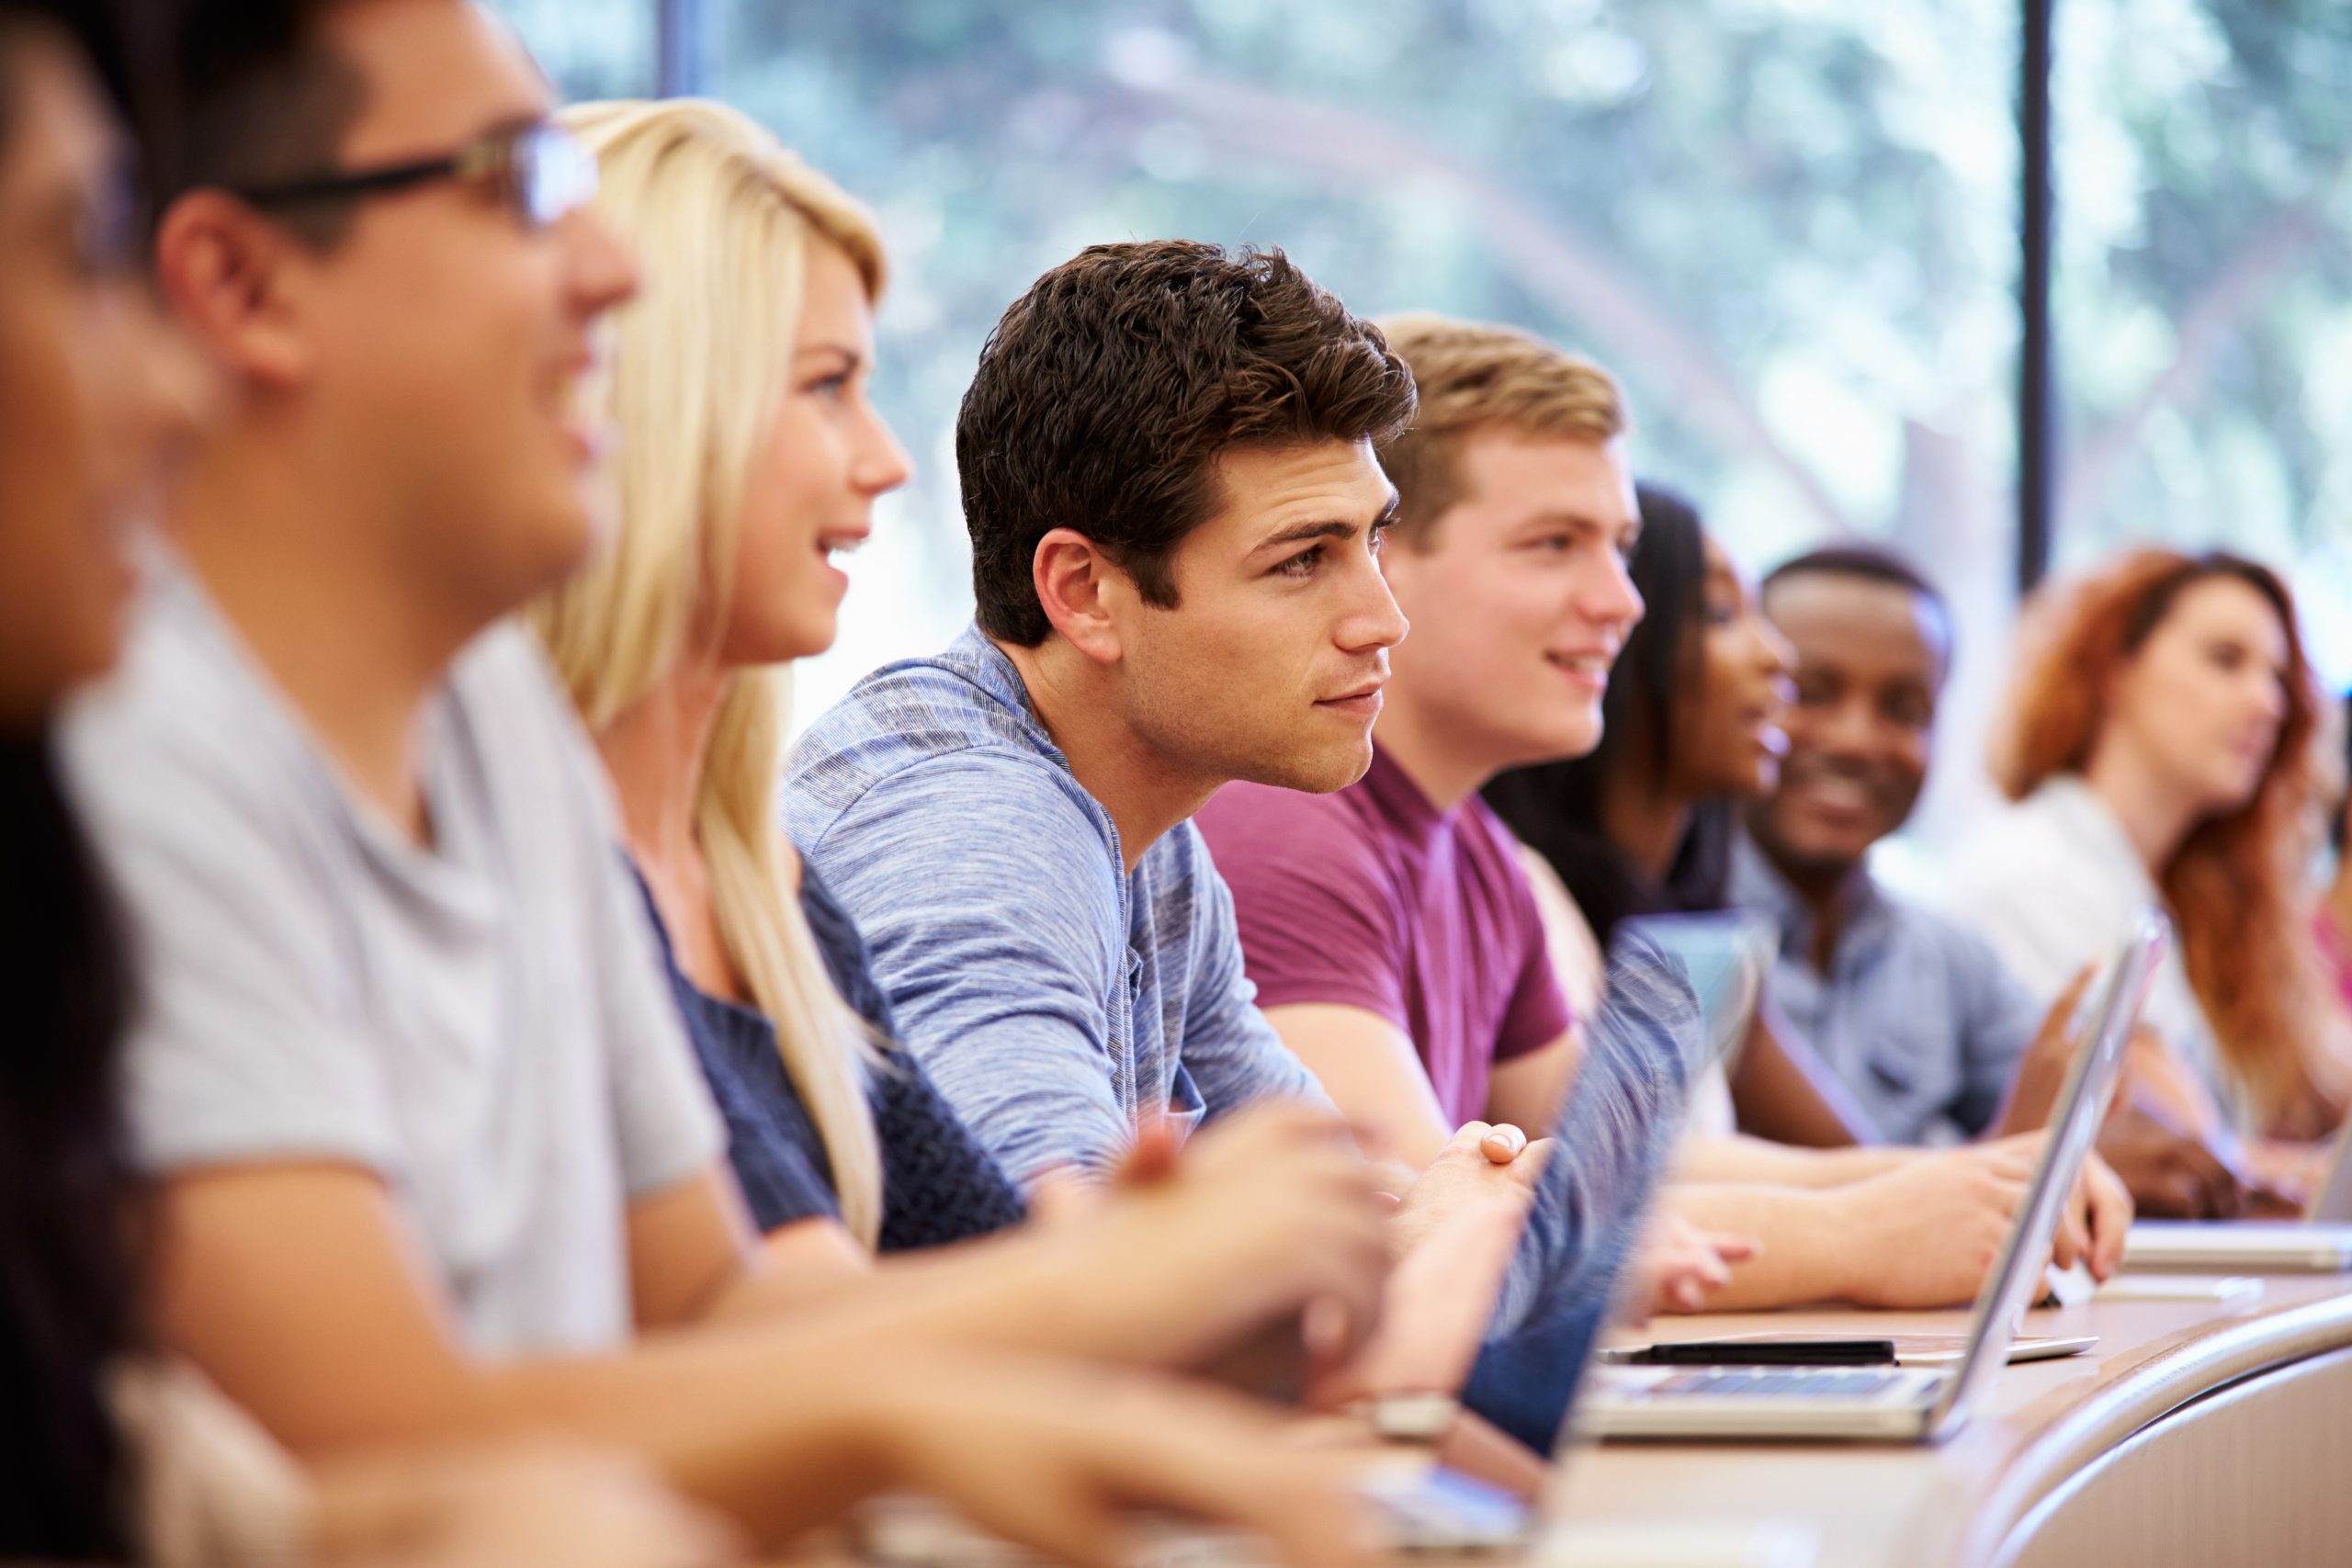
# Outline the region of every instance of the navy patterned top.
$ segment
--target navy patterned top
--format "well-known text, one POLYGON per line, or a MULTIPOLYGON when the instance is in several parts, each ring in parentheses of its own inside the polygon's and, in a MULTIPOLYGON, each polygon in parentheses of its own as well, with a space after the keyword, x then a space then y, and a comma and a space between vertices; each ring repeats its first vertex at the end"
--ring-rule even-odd
MULTIPOLYGON (((769 1019, 756 1009, 704 993, 680 969, 649 892, 646 903, 660 938, 671 984, 697 1056, 727 1122, 731 1163, 761 1230, 840 1213, 821 1138, 782 1063, 769 1019)), ((884 1175, 884 1219, 877 1250, 887 1253, 934 1247, 1001 1230, 1021 1222, 1026 1210, 1021 1193, 968 1131, 909 1053, 895 1048, 870 1073, 868 1090, 877 1128, 884 1175)), ((888 1003, 872 976, 865 947, 852 919, 812 869, 804 864, 800 904, 833 983, 848 1003, 885 1039, 895 1039, 888 1003)))

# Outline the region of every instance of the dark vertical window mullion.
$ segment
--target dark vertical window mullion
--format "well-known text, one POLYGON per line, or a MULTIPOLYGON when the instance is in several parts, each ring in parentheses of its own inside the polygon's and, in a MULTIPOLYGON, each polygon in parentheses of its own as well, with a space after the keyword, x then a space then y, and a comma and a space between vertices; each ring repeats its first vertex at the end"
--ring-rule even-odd
POLYGON ((2022 38, 2018 115, 2021 152, 2021 270, 2018 288, 2021 317, 2018 395, 2017 581, 2021 593, 2032 591, 2049 569, 2059 458, 2057 366, 2052 318, 2055 197, 2052 164, 2052 0, 2019 0, 2022 38))
POLYGON ((707 31, 709 23, 707 0, 656 0, 658 14, 658 94, 662 96, 697 96, 707 92, 708 69, 707 31))

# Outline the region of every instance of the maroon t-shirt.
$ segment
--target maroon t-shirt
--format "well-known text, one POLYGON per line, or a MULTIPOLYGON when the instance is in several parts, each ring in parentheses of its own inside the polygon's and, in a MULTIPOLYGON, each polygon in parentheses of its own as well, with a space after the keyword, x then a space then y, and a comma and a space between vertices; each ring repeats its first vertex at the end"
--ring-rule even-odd
POLYGON ((1439 812, 1399 767, 1377 749, 1366 777, 1337 794, 1320 795, 1244 783, 1224 787, 1194 818, 1235 900, 1245 964, 1261 1008, 1318 1003, 1360 1007, 1390 1021, 1411 1038, 1451 1123, 1484 1119, 1491 1066, 1554 1042, 1569 1027, 1571 1012, 1551 969, 1538 909, 1509 831, 1475 794, 1450 811, 1439 812))

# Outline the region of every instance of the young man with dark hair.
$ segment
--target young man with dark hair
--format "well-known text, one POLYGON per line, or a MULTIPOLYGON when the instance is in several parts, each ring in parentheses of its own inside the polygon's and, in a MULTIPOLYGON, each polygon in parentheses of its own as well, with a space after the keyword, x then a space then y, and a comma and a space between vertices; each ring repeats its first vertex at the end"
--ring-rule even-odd
POLYGON ((1187 819, 1230 779, 1329 791, 1362 775, 1391 649, 1407 630, 1381 577, 1376 553, 1395 497, 1372 452, 1412 414, 1412 379, 1380 338, 1282 256, 1172 241, 1092 247, 1046 275, 1007 311, 986 345, 957 423, 958 464, 974 555, 977 625, 942 656, 886 666, 814 724, 797 750, 786 795, 795 839, 858 919, 907 1040, 958 1111, 1018 1179, 1114 1161, 1140 1121, 1167 1111, 1190 1121, 1270 1095, 1321 1100, 1314 1081, 1257 1015, 1233 941, 1230 900, 1187 819))
MULTIPOLYGON (((879 1485, 941 1489, 998 1529, 1064 1556, 1099 1557, 1120 1507, 1144 1503, 1238 1518, 1310 1562, 1343 1557, 1348 1516, 1332 1472, 1284 1452, 1270 1419, 1196 1390, 1003 1353, 1075 1292, 1171 1258, 1166 1205, 1141 1198, 1116 1258, 1099 1255, 1114 1203, 1063 1243, 1004 1244, 991 1290, 921 1289, 811 1303, 764 1261, 723 1157, 723 1131, 673 1008, 594 753, 530 638, 508 615, 578 566, 596 536, 602 427, 588 400, 599 320, 635 290, 634 264, 587 209, 596 166, 550 119, 548 83, 501 23, 466 0, 188 6, 175 90, 149 134, 174 155, 152 260, 164 296, 242 394, 175 494, 174 537, 118 681, 70 717, 63 762, 130 919, 142 971, 124 1093, 134 1156, 156 1193, 155 1332, 304 1455, 381 1443, 551 1430, 633 1450, 763 1535, 789 1535, 879 1485)), ((1226 1270, 1278 1299, 1205 1301, 1171 1268, 1106 1340, 1071 1353, 1173 1361, 1332 1295, 1368 1319, 1386 1268, 1378 1198, 1335 1129, 1267 1120, 1219 1156, 1227 1175, 1287 1166, 1295 1226, 1226 1270)), ((1199 1159, 1169 1170, 1157 1195, 1198 1186, 1199 1159)))
MULTIPOLYGON (((1396 497, 1374 454, 1413 413, 1413 380, 1381 336, 1281 255, 1170 241, 1092 247, 1044 276, 1009 310, 985 348, 958 423, 958 457, 973 552, 978 623, 943 655, 892 664, 867 677, 803 737, 786 784, 787 815, 799 847, 856 917, 908 1043, 967 1122, 1018 1179, 1108 1166, 1145 1120, 1166 1113, 1193 1124, 1270 1096, 1328 1101, 1257 1009, 1236 940, 1232 899, 1189 818, 1233 780, 1307 791, 1335 791, 1363 775, 1391 649, 1407 633, 1377 559, 1396 497)), ((1507 1324, 1575 1276, 1581 1232, 1636 1184, 1611 1179, 1647 1154, 1596 1138, 1577 1201, 1540 1203, 1500 1317, 1507 1324)), ((1409 1235, 1498 1182, 1532 1188, 1541 1153, 1513 1156, 1521 1134, 1472 1121, 1451 1140, 1414 1148, 1403 1218, 1409 1235)), ((1612 1113, 1644 1090, 1611 1077, 1639 1051, 1612 1036, 1593 1099, 1612 1113)))
MULTIPOLYGON (((1935 718, 1952 655, 1953 620, 1940 592, 1909 561, 1878 546, 1843 544, 1786 561, 1763 580, 1763 607, 1797 652, 1796 699, 1782 723, 1790 745, 1774 791, 1749 807, 1746 839, 1735 847, 1732 889, 1736 902, 1772 917, 1781 939, 1772 986, 1780 1006, 1891 1141, 1949 1144, 2037 1124, 2065 1068, 2071 995, 2046 1011, 2014 980, 1984 942, 1932 911, 1885 891, 1869 873, 1868 852, 1909 819, 1931 767, 1935 718)), ((2163 1213, 2233 1211, 2244 1200, 2235 1177, 2208 1151, 2128 1111, 2103 1134, 2099 1148, 2144 1209, 2163 1213)))

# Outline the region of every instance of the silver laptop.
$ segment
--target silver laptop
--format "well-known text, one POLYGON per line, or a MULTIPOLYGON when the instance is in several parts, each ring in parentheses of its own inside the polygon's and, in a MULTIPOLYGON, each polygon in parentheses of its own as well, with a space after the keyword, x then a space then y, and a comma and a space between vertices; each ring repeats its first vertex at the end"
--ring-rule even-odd
POLYGON ((1956 1430, 2003 1366, 2020 1315, 2039 1292, 2056 1227, 2118 1084, 2126 1045, 2170 932, 2165 919, 2151 908, 2137 918, 2131 936, 2109 963, 2094 992, 2090 1025, 2052 1116, 2052 1132, 2004 1248, 1977 1300, 1963 1354, 1956 1365, 1930 1367, 1596 1366, 1571 1416, 1583 1434, 1599 1438, 1933 1440, 1956 1430))
POLYGON ((2338 1133, 2327 1173, 2298 1220, 2199 1221, 2141 1221, 2132 1225, 2123 1261, 2126 1270, 2145 1272, 2334 1273, 2352 1270, 2352 1117, 2338 1133))

